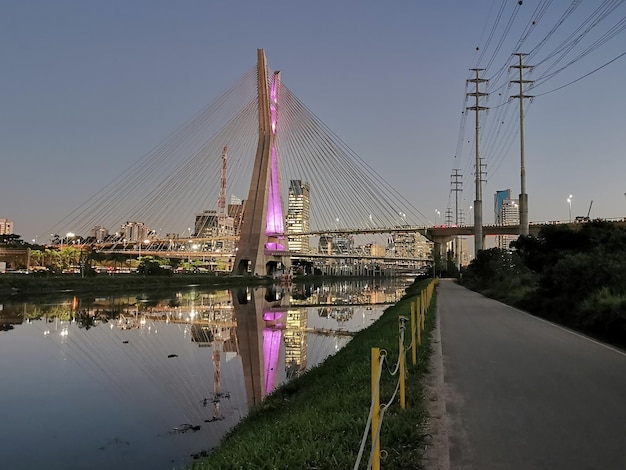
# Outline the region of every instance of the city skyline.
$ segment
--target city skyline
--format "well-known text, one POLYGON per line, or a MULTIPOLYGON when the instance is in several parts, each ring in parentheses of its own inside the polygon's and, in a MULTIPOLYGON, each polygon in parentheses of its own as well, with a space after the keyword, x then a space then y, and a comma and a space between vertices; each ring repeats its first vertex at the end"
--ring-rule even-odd
MULTIPOLYGON (((551 37, 547 36, 566 9, 554 4, 542 14, 539 1, 525 0, 522 5, 484 0, 465 5, 446 1, 431 5, 400 5, 393 9, 369 1, 296 5, 276 1, 262 7, 254 2, 208 5, 191 2, 176 7, 167 2, 87 4, 71 1, 58 6, 35 0, 6 7, 0 20, 5 71, 1 80, 0 151, 3 163, 0 179, 0 216, 14 222, 14 231, 26 240, 49 235, 48 229, 97 192, 224 91, 254 63, 255 49, 265 48, 270 67, 283 71, 283 80, 314 113, 382 177, 434 221, 450 207, 450 174, 458 167, 463 175, 462 205, 467 215, 473 202, 473 114, 464 118, 469 68, 482 66, 493 83, 505 83, 497 74, 508 67, 511 53, 532 51, 547 37, 543 53, 528 58, 536 68, 527 78, 541 82, 528 92, 537 98, 527 104, 525 141, 530 221, 562 220, 586 214, 590 201, 594 201, 591 217, 623 217, 626 203, 621 176, 625 169, 620 96, 626 64, 619 46, 623 31, 599 46, 602 35, 626 13, 622 5, 605 18, 570 51, 563 48, 564 61, 549 70, 548 54, 593 12, 593 6, 582 4, 551 37), (516 50, 515 43, 525 36, 525 50, 516 50), (504 28, 510 17, 512 27, 506 34, 504 28), (552 72, 555 78, 539 80, 552 72)), ((481 115, 481 146, 487 174, 482 194, 489 195, 502 188, 511 188, 515 199, 519 192, 519 147, 514 118, 520 100, 506 101, 518 90, 506 87, 489 89, 488 112, 481 115)), ((490 210, 483 211, 486 224, 491 221, 490 210)))

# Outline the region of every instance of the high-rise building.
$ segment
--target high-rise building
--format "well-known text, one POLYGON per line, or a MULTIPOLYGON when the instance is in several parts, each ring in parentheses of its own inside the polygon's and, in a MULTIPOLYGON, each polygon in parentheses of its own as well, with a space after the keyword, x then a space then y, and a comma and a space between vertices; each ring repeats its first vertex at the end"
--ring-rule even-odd
POLYGON ((148 237, 150 233, 150 230, 147 225, 143 222, 132 221, 128 221, 124 224, 120 226, 120 238, 125 239, 127 243, 142 241, 148 237))
POLYGON ((408 257, 425 258, 432 255, 432 243, 422 235, 416 232, 406 231, 408 232, 397 232, 393 238, 392 243, 394 254, 394 256, 401 257, 408 257))
POLYGON ((354 241, 352 236, 350 235, 339 236, 321 235, 318 242, 318 253, 323 254, 332 255, 351 254, 353 253, 354 241))
POLYGON ((13 234, 13 223, 10 219, 6 218, 0 218, 0 235, 8 235, 13 234))
POLYGON ((288 243, 290 251, 305 253, 309 252, 309 235, 304 235, 298 236, 296 235, 310 232, 310 189, 309 184, 300 180, 291 180, 288 195, 288 207, 286 221, 286 232, 288 236, 288 243))
POLYGON ((512 200, 512 193, 510 189, 500 190, 495 192, 494 199, 494 225, 502 225, 502 221, 500 219, 503 205, 505 200, 512 200))
POLYGON ((231 201, 227 208, 228 216, 233 219, 234 231, 234 235, 239 236, 240 232, 246 205, 244 201, 234 196, 232 196, 231 201))
MULTIPOLYGON (((501 191, 497 191, 494 198, 494 203, 495 221, 496 225, 519 225, 520 221, 519 216, 519 200, 511 198, 511 189, 501 191)), ((496 237, 496 247, 503 249, 508 249, 511 242, 519 237, 515 235, 500 235, 496 237)))
POLYGON ((208 237, 217 236, 218 217, 216 210, 206 210, 201 213, 195 214, 195 219, 193 235, 204 238, 204 237, 208 237))
POLYGON ((195 215, 194 232, 194 236, 202 238, 213 238, 208 243, 208 247, 210 251, 232 252, 234 251, 235 220, 231 216, 220 217, 216 211, 212 210, 206 210, 201 213, 195 215))
POLYGON ((109 234, 109 230, 102 226, 95 226, 95 227, 91 229, 90 234, 96 241, 97 242, 101 242, 105 240, 108 236, 109 234))
POLYGON ((500 219, 501 225, 519 225, 519 203, 517 199, 504 200, 501 210, 500 219))

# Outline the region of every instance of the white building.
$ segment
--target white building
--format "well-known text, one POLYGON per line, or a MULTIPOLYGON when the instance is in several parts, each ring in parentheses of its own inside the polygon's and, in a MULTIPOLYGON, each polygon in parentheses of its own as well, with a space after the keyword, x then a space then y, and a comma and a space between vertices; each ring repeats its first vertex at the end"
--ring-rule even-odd
POLYGON ((0 218, 0 235, 6 235, 13 234, 13 223, 10 219, 4 218, 0 218))
POLYGON ((288 195, 288 205, 286 221, 286 230, 288 237, 289 250, 294 252, 305 253, 310 251, 308 235, 294 236, 295 234, 308 233, 310 230, 310 189, 309 184, 300 180, 291 180, 288 195))
POLYGON ((98 242, 102 242, 103 241, 108 237, 109 233, 108 229, 102 226, 95 226, 90 232, 91 237, 96 238, 94 239, 98 242))
MULTIPOLYGON (((499 225, 519 225, 519 206, 518 199, 505 199, 502 203, 499 216, 499 225)), ((502 235, 496 237, 496 244, 498 248, 504 249, 508 249, 511 242, 517 239, 518 235, 502 235)))
POLYGON ((150 230, 146 224, 142 222, 132 221, 128 221, 120 226, 120 238, 124 239, 128 243, 142 241, 148 238, 150 234, 150 230))

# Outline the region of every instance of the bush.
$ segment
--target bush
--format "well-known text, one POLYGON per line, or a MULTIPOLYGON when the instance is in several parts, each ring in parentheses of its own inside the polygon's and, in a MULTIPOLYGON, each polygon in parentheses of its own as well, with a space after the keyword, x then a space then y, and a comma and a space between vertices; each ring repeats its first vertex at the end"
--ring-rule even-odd
POLYGON ((513 252, 497 249, 481 250, 463 274, 462 283, 468 287, 508 303, 522 307, 533 313, 559 322, 587 333, 597 335, 619 345, 626 345, 626 230, 614 224, 601 221, 595 221, 583 224, 575 230, 567 227, 549 226, 542 230, 538 237, 522 236, 512 244, 513 252))

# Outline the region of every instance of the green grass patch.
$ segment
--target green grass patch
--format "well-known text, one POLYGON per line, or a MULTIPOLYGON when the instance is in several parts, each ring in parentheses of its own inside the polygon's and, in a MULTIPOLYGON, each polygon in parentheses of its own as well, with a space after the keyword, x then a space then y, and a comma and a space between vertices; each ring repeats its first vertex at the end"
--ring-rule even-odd
MULTIPOLYGON (((387 309, 378 321, 356 335, 343 349, 303 375, 280 387, 257 406, 224 438, 220 446, 192 464, 192 470, 226 469, 351 469, 356 461, 371 402, 371 349, 376 347, 387 351, 389 369, 393 369, 398 357, 399 315, 410 318, 410 305, 428 282, 422 281, 408 288, 405 297, 395 305, 387 309)), ((430 333, 434 325, 435 301, 434 297, 429 310, 416 365, 412 365, 410 350, 406 351, 406 409, 401 410, 398 396, 385 413, 381 433, 381 448, 387 456, 381 460, 381 467, 389 469, 422 469, 421 463, 425 437, 426 406, 424 402, 423 377, 426 373, 430 350, 430 333)), ((399 375, 391 376, 385 366, 381 388, 381 403, 385 403, 392 397, 399 375)), ((368 443, 360 468, 367 468, 371 440, 368 436, 368 443)), ((405 344, 411 343, 408 323, 405 344)))

